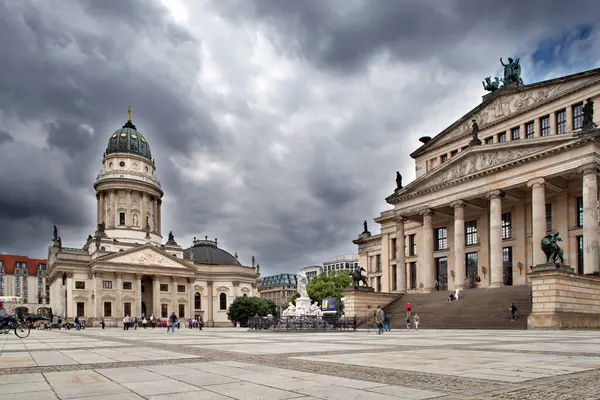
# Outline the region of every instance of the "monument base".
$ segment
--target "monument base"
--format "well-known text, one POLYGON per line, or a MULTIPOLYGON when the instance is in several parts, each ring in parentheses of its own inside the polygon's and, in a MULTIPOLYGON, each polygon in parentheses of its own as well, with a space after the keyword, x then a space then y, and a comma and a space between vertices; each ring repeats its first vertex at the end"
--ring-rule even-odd
POLYGON ((370 315, 374 313, 378 305, 383 308, 403 295, 400 293, 387 293, 375 292, 373 288, 367 287, 359 287, 355 288, 349 288, 344 291, 344 314, 346 318, 356 318, 359 320, 369 318, 370 315))
POLYGON ((295 300, 295 305, 297 310, 305 310, 305 313, 308 313, 309 310, 311 305, 311 299, 308 297, 300 297, 295 300))
POLYGON ((374 292, 374 288, 365 286, 356 286, 354 287, 350 287, 344 290, 344 292, 357 292, 370 293, 374 292))
POLYGON ((532 272, 550 272, 548 271, 557 272, 573 273, 575 269, 568 265, 559 263, 554 263, 550 262, 546 263, 535 265, 537 266, 532 267, 532 272))

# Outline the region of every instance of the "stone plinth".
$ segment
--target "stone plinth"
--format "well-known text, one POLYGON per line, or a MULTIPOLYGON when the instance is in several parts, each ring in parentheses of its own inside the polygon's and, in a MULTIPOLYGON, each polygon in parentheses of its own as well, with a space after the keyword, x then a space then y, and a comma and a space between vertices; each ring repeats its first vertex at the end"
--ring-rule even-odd
POLYGON ((575 275, 569 266, 561 265, 557 268, 555 264, 540 264, 533 268, 533 272, 528 274, 531 281, 533 302, 532 311, 527 320, 529 329, 600 329, 600 277, 575 275))
POLYGON ((303 309, 307 313, 310 308, 311 304, 311 299, 308 297, 300 297, 295 300, 295 305, 298 311, 299 310, 303 309))
POLYGON ((383 308, 395 300, 401 297, 403 294, 395 293, 376 293, 372 288, 362 287, 356 288, 349 288, 344 291, 344 314, 346 318, 365 318, 369 312, 374 312, 378 305, 379 305, 383 308))

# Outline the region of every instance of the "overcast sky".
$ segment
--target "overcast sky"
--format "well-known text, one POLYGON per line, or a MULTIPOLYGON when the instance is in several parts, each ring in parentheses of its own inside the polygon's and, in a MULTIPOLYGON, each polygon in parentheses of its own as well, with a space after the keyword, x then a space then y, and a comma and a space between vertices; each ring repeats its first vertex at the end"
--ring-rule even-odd
POLYGON ((402 172, 405 184, 414 179, 414 163, 408 154, 417 148, 420 135, 433 136, 481 102, 483 77, 501 75, 500 57, 520 57, 525 84, 600 66, 599 1, 585 1, 377 0, 214 0, 0 0, 0 252, 46 257, 54 223, 59 226, 64 246, 80 247, 95 228, 96 203, 93 186, 110 133, 125 124, 127 105, 132 105, 134 122, 150 142, 165 195, 163 205, 163 236, 172 230, 179 245, 189 246, 193 236, 218 238, 221 248, 238 253, 245 264, 255 254, 264 274, 296 271, 300 266, 321 263, 330 257, 357 251, 351 242, 362 229, 362 220, 368 219, 372 233, 379 231, 371 220, 388 207, 383 199, 395 188, 395 170, 402 172))

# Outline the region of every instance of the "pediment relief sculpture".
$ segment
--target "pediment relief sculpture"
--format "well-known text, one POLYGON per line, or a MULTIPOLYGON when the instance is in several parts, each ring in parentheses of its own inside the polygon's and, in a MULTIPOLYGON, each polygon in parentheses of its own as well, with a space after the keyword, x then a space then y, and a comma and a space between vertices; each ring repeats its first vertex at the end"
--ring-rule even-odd
POLYGON ((123 264, 128 264, 148 266, 158 266, 182 269, 191 269, 187 267, 154 250, 146 248, 146 249, 137 251, 113 258, 107 259, 106 261, 123 264))
POLYGON ((190 300, 187 298, 180 297, 179 299, 178 297, 178 302, 181 303, 186 303, 190 300))
POLYGON ((453 130, 445 134, 436 145, 446 143, 458 137, 465 136, 472 132, 472 124, 471 120, 474 119, 481 129, 485 129, 487 125, 498 121, 504 118, 520 112, 552 98, 556 97, 569 90, 586 82, 598 78, 592 78, 586 80, 582 79, 544 87, 520 91, 511 95, 500 96, 482 109, 468 118, 459 126, 453 130))
POLYGON ((75 301, 82 301, 84 302, 88 300, 88 298, 84 296, 74 296, 73 299, 75 301))
POLYGON ((131 296, 127 295, 125 295, 123 296, 122 297, 123 300, 135 301, 135 298, 131 296))
POLYGON ((221 287, 216 288, 216 291, 221 292, 228 292, 229 290, 229 288, 224 286, 219 286, 221 287))
POLYGON ((242 293, 249 293, 250 291, 250 289, 245 287, 244 286, 241 290, 242 293))
POLYGON ((439 185, 502 165, 548 149, 550 146, 536 146, 518 147, 507 149, 503 149, 473 153, 448 164, 441 170, 425 180, 422 184, 415 187, 412 191, 419 190, 439 185))
POLYGON ((161 297, 160 299, 161 303, 165 304, 169 304, 170 303, 172 299, 169 297, 161 297))
POLYGON ((110 300, 115 301, 116 299, 116 297, 115 296, 107 295, 102 295, 101 300, 103 301, 110 300))

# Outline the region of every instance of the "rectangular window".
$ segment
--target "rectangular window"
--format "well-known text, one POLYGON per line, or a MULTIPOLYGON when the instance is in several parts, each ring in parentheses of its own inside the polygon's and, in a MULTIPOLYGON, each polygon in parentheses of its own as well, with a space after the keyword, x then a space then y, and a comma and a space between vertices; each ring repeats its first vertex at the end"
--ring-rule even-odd
POLYGON ((435 230, 436 242, 435 250, 439 251, 442 250, 447 250, 448 246, 447 239, 447 229, 446 227, 442 227, 435 230))
POLYGON ((167 318, 168 316, 168 305, 166 304, 161 304, 161 317, 163 318, 167 318))
POLYGON ((577 254, 577 273, 582 275, 584 272, 584 257, 583 236, 577 236, 578 251, 577 254))
POLYGON ((185 305, 183 304, 179 304, 178 307, 178 312, 179 310, 178 317, 180 318, 184 318, 185 316, 185 305))
POLYGON ((394 260, 397 258, 397 242, 396 238, 392 238, 394 239, 391 239, 391 259, 394 260))
POLYGON ((123 282, 123 290, 132 290, 132 282, 123 282))
POLYGON ((381 272, 382 268, 381 263, 381 255, 376 255, 376 262, 377 272, 381 272))
POLYGON ((498 134, 498 142, 501 143, 505 143, 507 138, 506 137, 506 132, 503 132, 498 134))
POLYGON ((465 223, 465 241, 466 245, 475 245, 478 243, 477 230, 477 221, 475 220, 473 221, 469 221, 465 223))
POLYGON ((457 155, 458 154, 458 150, 453 150, 452 152, 451 150, 450 156, 453 157, 457 155))
POLYGON ((448 156, 447 154, 443 154, 441 157, 441 163, 443 163, 447 161, 448 160, 448 156))
POLYGON ((520 139, 520 127, 516 127, 511 129, 511 140, 516 140, 520 139))
POLYGON ((106 289, 112 289, 112 281, 103 281, 103 288, 106 289))
POLYGON ((111 317, 112 315, 112 303, 110 302, 104 302, 104 317, 111 317))
POLYGON ((185 293, 186 289, 185 291, 185 285, 177 285, 177 291, 180 293, 185 293))
POLYGON ((541 136, 549 136, 550 134, 550 116, 545 116, 540 119, 541 125, 541 136))
POLYGON ((397 273, 398 267, 399 266, 395 265, 392 270, 393 275, 392 276, 392 289, 393 291, 397 290, 397 273))
POLYGON ((493 144, 494 142, 494 138, 492 137, 488 137, 487 139, 486 137, 484 143, 487 144, 493 144))
POLYGON ((410 265, 410 288, 412 289, 416 289, 417 287, 417 266, 416 262, 411 262, 410 265))
POLYGON ((550 203, 545 205, 545 209, 546 227, 546 232, 548 232, 552 231, 552 204, 550 203))
POLYGON ((131 303, 129 302, 125 302, 123 303, 124 315, 132 316, 131 315, 131 303))
POLYGON ((417 247, 416 238, 416 234, 411 234, 413 235, 409 235, 409 256, 415 256, 417 253, 417 247))
POLYGON ((583 125, 583 103, 580 103, 573 106, 573 130, 581 129, 583 125))
POLYGON ((566 133, 566 110, 562 110, 557 112, 556 113, 556 124, 557 134, 562 134, 566 133))
POLYGON ((77 302, 76 305, 76 316, 80 317, 84 317, 85 315, 85 303, 83 302, 77 302))
POLYGON ((160 291, 163 292, 167 292, 168 290, 168 284, 160 284, 160 291))
POLYGON ((75 289, 85 289, 85 281, 75 281, 75 289))
POLYGON ((577 197, 577 227, 583 227, 583 197, 577 197))
POLYGON ((377 290, 376 290, 379 294, 382 290, 381 291, 382 287, 382 281, 381 276, 379 276, 376 278, 377 286, 377 290))
POLYGON ((124 226, 125 224, 125 214, 124 212, 120 212, 119 215, 119 225, 124 226))
POLYGON ((526 124, 525 125, 526 135, 526 139, 529 139, 534 138, 535 134, 535 131, 534 122, 530 122, 526 124))
POLYGON ((502 239, 511 239, 512 237, 512 216, 510 212, 506 213, 503 213, 501 217, 502 221, 502 239))

